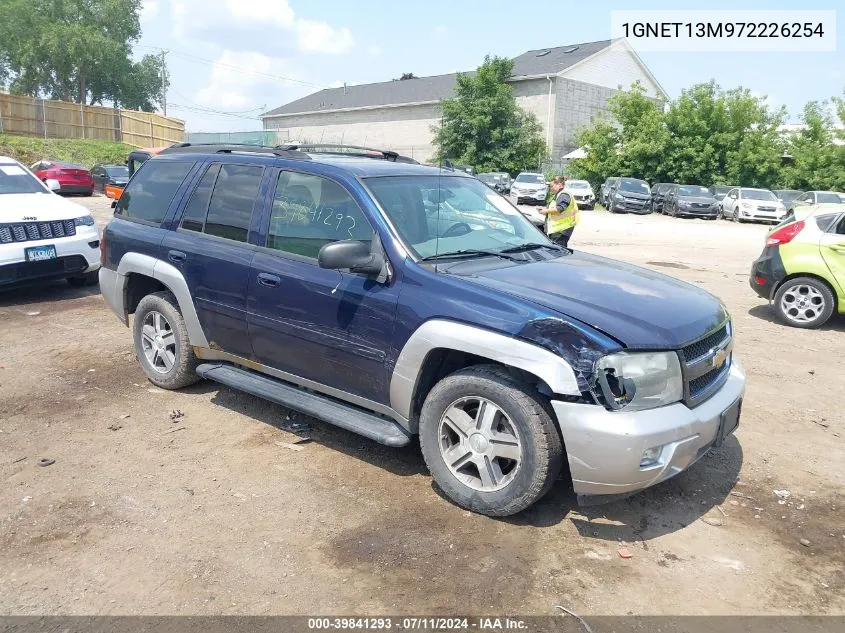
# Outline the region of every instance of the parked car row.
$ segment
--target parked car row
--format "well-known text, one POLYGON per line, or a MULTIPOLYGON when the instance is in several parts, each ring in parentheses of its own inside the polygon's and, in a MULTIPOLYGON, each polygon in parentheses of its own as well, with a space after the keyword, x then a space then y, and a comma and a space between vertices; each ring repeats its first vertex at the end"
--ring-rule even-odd
POLYGON ((676 217, 700 217, 708 219, 726 218, 736 222, 757 221, 778 223, 798 207, 817 204, 845 204, 845 194, 831 191, 818 191, 776 190, 718 185, 704 187, 700 185, 673 183, 656 183, 649 189, 647 182, 638 179, 621 177, 608 177, 602 185, 599 196, 599 202, 612 213, 662 213, 676 217))
POLYGON ((95 190, 108 195, 110 185, 116 185, 121 189, 128 182, 129 172, 126 165, 108 164, 96 164, 90 170, 79 164, 62 161, 43 159, 30 166, 30 171, 43 182, 53 180, 59 183, 58 193, 65 195, 70 194, 80 194, 84 196, 92 196, 95 190))

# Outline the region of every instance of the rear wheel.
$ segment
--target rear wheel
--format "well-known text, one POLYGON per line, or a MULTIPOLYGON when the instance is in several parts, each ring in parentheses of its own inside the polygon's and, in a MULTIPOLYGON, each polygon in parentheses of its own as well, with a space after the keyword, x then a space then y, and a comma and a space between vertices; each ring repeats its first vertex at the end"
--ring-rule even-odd
POLYGON ((170 292, 160 292, 145 296, 139 303, 135 313, 133 329, 137 357, 150 382, 164 389, 177 389, 197 382, 199 378, 196 373, 196 368, 199 363, 190 344, 186 327, 175 298, 170 292))
POLYGON ((774 306, 776 314, 783 323, 791 326, 808 329, 820 327, 832 316, 835 306, 835 300, 833 294, 828 286, 819 280, 808 277, 798 277, 783 283, 776 293, 774 299, 774 306))
POLYGON ((462 507, 488 516, 508 516, 521 511, 540 499, 551 488, 563 464, 563 448, 557 429, 540 397, 499 366, 482 365, 461 370, 441 380, 427 396, 420 417, 420 440, 423 456, 437 484, 449 498, 462 507))

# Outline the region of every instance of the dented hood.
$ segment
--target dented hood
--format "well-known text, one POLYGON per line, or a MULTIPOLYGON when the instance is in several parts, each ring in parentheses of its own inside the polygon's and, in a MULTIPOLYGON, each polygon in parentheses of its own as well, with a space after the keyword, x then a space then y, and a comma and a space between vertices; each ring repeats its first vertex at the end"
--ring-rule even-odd
POLYGON ((468 281, 529 300, 546 308, 578 320, 593 327, 632 349, 677 349, 702 336, 722 323, 728 316, 718 298, 695 286, 650 270, 602 257, 581 253, 574 253, 546 261, 503 267, 474 273, 465 277, 468 281))

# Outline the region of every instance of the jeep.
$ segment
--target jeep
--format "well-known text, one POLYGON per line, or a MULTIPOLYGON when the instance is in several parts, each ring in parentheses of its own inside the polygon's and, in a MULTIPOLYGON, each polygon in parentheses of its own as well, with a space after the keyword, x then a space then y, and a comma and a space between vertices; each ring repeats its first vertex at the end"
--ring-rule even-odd
POLYGON ((440 489, 458 505, 479 513, 503 516, 520 512, 542 497, 563 472, 581 502, 597 502, 638 491, 681 473, 735 430, 739 419, 746 377, 734 353, 731 319, 720 301, 699 288, 652 271, 554 245, 507 200, 470 175, 423 165, 389 151, 292 145, 283 147, 193 146, 163 153, 143 163, 122 194, 102 238, 101 288, 108 305, 133 332, 138 360, 152 384, 174 390, 204 378, 259 396, 393 447, 418 441, 427 466, 440 489))

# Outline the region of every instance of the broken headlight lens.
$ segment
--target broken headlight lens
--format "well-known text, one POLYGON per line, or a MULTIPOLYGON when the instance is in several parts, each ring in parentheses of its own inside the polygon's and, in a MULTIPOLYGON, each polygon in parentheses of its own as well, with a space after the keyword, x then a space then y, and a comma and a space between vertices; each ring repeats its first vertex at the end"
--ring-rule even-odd
POLYGON ((605 405, 611 409, 640 410, 654 408, 680 401, 683 397, 683 382, 679 359, 675 352, 620 352, 602 358, 597 362, 594 379, 595 389, 605 405))

